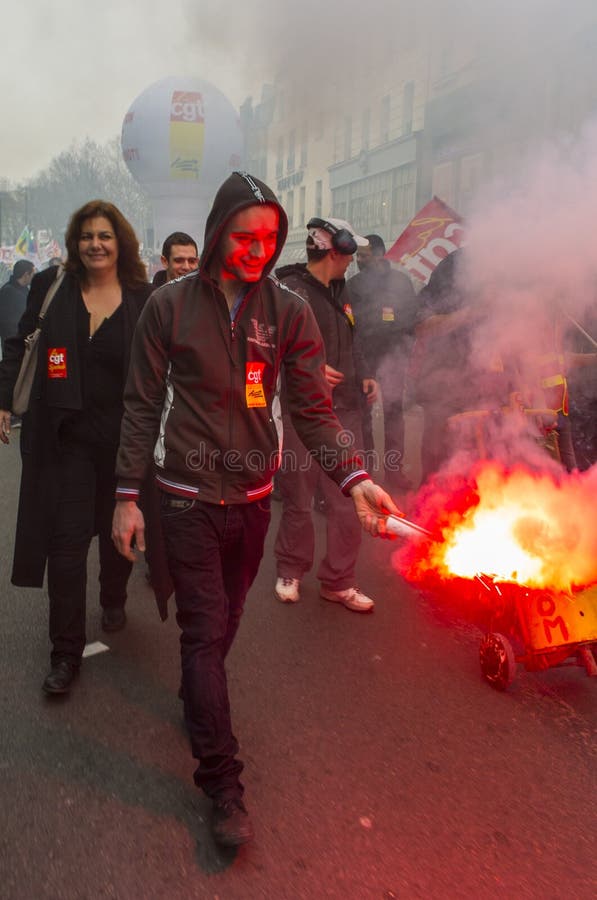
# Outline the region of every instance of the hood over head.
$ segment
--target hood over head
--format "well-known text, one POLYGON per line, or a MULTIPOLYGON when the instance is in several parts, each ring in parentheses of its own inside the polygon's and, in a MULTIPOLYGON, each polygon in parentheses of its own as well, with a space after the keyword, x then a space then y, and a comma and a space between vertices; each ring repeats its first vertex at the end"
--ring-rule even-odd
POLYGON ((278 201, 274 192, 262 181, 246 172, 235 171, 223 183, 218 190, 206 222, 204 245, 201 257, 201 269, 213 277, 211 267, 218 244, 228 221, 241 210, 254 205, 267 204, 275 207, 279 213, 279 227, 276 250, 272 258, 264 268, 261 280, 266 277, 273 268, 281 252, 287 237, 288 223, 286 213, 278 201))

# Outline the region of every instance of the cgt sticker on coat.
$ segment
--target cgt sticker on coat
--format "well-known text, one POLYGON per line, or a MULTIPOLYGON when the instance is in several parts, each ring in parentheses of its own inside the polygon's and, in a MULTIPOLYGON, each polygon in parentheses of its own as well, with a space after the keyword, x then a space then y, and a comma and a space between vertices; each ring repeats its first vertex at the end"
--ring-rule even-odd
POLYGON ((246 402, 248 408, 257 407, 267 407, 263 386, 263 375, 265 367, 265 363, 261 362, 246 362, 246 402))
POLYGON ((47 355, 47 373, 49 379, 63 379, 67 378, 67 356, 65 347, 48 348, 47 355))

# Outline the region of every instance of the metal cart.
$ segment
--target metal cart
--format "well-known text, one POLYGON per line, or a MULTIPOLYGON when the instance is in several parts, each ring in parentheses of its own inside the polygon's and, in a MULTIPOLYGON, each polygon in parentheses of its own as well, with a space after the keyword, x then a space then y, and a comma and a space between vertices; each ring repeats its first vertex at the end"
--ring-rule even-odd
POLYGON ((594 653, 597 648, 597 584, 582 591, 568 593, 530 589, 512 582, 500 583, 485 575, 478 575, 480 600, 487 612, 487 630, 481 641, 479 655, 482 674, 490 685, 499 690, 506 690, 514 680, 518 663, 522 663, 527 671, 540 671, 556 666, 575 665, 584 667, 588 675, 597 676, 597 665, 594 653))
MULTIPOLYGON (((517 664, 522 663, 527 671, 539 671, 561 665, 575 665, 584 667, 588 675, 597 676, 597 585, 575 592, 552 591, 545 589, 534 589, 512 582, 502 582, 484 574, 477 574, 476 607, 481 610, 481 627, 485 632, 480 645, 479 654, 482 676, 496 689, 505 691, 515 678, 517 664)), ((404 518, 388 516, 385 524, 390 533, 411 540, 426 540, 434 538, 429 531, 404 518)))

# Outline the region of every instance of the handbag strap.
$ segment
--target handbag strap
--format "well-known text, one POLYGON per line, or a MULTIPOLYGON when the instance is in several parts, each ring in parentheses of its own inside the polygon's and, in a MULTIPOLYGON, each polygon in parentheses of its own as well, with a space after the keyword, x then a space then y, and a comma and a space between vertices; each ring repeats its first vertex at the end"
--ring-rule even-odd
POLYGON ((65 274, 65 270, 61 265, 56 278, 48 290, 44 299, 42 306, 38 315, 38 327, 40 327, 49 306, 64 278, 65 274))

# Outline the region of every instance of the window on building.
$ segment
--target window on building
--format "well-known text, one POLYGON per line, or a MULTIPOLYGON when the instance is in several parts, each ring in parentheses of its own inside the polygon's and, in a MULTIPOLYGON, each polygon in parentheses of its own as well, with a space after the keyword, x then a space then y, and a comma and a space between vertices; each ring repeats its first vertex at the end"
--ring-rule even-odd
POLYGON ((451 206, 455 206, 454 166, 452 161, 448 161, 434 166, 432 177, 432 194, 451 206))
POLYGON ((404 86, 403 90, 402 111, 402 134, 407 135, 411 134, 413 129, 414 103, 414 91, 415 87, 413 82, 407 82, 404 86))
POLYGON ((287 197, 285 209, 288 219, 288 226, 291 230, 294 226, 294 192, 290 190, 287 194, 287 197))
POLYGON ((390 133, 390 95, 385 95, 381 101, 380 124, 380 143, 385 143, 389 141, 390 133))
POLYGON ((400 233, 412 218, 415 213, 416 187, 416 164, 409 164, 400 167, 393 172, 393 179, 390 234, 395 237, 400 233))
POLYGON ((344 186, 333 191, 332 198, 332 216, 338 218, 347 219, 348 208, 349 190, 348 186, 344 186))
POLYGON ((306 189, 303 185, 300 189, 299 198, 299 219, 298 224, 300 227, 304 227, 306 223, 305 218, 306 196, 306 189))
POLYGON ((364 234, 371 232, 379 232, 386 237, 389 231, 391 212, 392 190, 392 172, 388 172, 368 177, 337 189, 333 193, 333 215, 342 218, 348 219, 357 232, 364 234))
POLYGON ((370 195, 370 179, 364 179, 350 184, 347 188, 348 202, 347 211, 347 215, 343 217, 348 219, 355 230, 358 232, 366 226, 368 219, 370 195))
POLYGON ((361 148, 364 152, 368 150, 370 146, 371 112, 370 108, 366 108, 363 112, 362 117, 361 148))
POLYGON ((277 143, 276 164, 276 177, 280 179, 283 175, 284 157, 284 140, 283 136, 279 136, 277 143))
POLYGON ((314 216, 321 218, 322 214, 322 181, 317 179, 315 186, 315 209, 314 216))
POLYGON ((295 169, 295 155, 296 133, 295 129, 292 129, 289 135, 288 144, 287 173, 293 173, 295 169))
MULTIPOLYGON (((378 230, 384 234, 390 220, 391 178, 391 172, 387 172, 382 174, 366 179, 366 183, 368 195, 367 212, 374 230, 378 230)), ((365 228, 365 222, 360 226, 365 228)))

